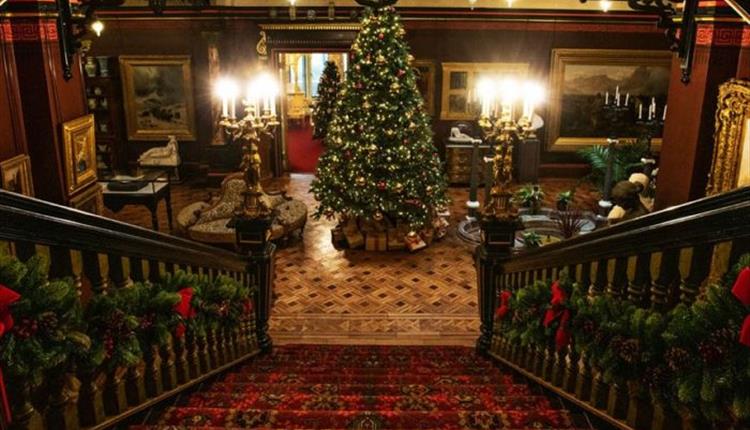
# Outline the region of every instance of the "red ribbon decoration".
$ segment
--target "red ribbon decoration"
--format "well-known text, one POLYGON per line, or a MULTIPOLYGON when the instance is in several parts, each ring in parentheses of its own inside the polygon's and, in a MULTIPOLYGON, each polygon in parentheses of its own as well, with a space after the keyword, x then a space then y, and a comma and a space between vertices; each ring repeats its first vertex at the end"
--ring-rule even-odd
POLYGON ((243 307, 243 311, 245 315, 248 315, 252 313, 253 309, 254 309, 252 300, 250 299, 248 299, 244 302, 243 307))
MULTIPOLYGON (((744 306, 750 306, 750 267, 745 267, 739 274, 732 288, 732 293, 744 306)), ((739 335, 739 342, 744 345, 750 347, 750 314, 746 316, 746 317, 742 325, 739 335)))
POLYGON ((571 334, 568 329, 568 325, 570 318, 570 311, 562 306, 567 298, 564 289, 560 286, 559 281, 555 281, 551 286, 552 296, 550 302, 550 306, 545 313, 543 324, 546 329, 559 317, 560 321, 555 336, 555 342, 557 350, 559 351, 570 343, 571 334))
MULTIPOLYGON (((17 293, 4 285, 0 284, 0 338, 2 338, 4 334, 9 332, 13 328, 14 322, 10 310, 10 305, 19 300, 21 296, 17 293)), ((2 403, 4 414, 4 418, 9 424, 11 421, 10 408, 1 367, 0 370, 0 400, 2 403)))
POLYGON ((495 315, 495 319, 503 319, 509 310, 509 301, 512 295, 512 293, 506 290, 501 292, 499 298, 500 304, 496 310, 495 315))
MULTIPOLYGON (((175 305, 174 309, 179 316, 184 320, 190 319, 196 315, 196 311, 192 307, 191 303, 194 293, 192 288, 187 287, 177 291, 181 298, 180 302, 175 305)), ((175 336, 178 338, 182 338, 186 331, 186 325, 181 321, 175 328, 175 336)))

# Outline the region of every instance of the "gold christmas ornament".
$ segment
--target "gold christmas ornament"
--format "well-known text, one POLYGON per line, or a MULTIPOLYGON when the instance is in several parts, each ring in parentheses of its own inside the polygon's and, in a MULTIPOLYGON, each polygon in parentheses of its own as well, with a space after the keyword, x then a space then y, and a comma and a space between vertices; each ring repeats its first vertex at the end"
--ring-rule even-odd
POLYGON ((378 211, 373 215, 373 219, 378 222, 383 220, 384 219, 384 215, 379 211, 378 211))
POLYGON ((356 184, 359 186, 364 186, 366 183, 366 179, 363 177, 361 176, 356 179, 356 184))
POLYGON ((396 183, 394 186, 394 190, 396 193, 400 193, 402 192, 404 188, 403 184, 400 183, 396 183))

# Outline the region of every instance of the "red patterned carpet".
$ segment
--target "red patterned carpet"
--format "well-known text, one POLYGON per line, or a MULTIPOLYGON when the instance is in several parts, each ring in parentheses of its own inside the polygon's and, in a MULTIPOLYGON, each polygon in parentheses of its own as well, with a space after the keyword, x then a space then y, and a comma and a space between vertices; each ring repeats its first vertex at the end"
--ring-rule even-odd
POLYGON ((515 382, 511 376, 503 373, 489 361, 476 355, 472 349, 463 347, 355 346, 288 345, 276 348, 270 355, 262 356, 188 398, 181 405, 168 408, 152 425, 131 427, 135 430, 190 428, 360 429, 569 429, 590 427, 575 424, 573 415, 546 397, 535 392, 531 386, 515 382))
POLYGON ((300 124, 289 124, 286 134, 287 142, 287 148, 289 168, 291 172, 300 173, 313 173, 316 169, 318 159, 323 151, 323 146, 321 140, 317 139, 313 139, 313 128, 307 120, 300 124))

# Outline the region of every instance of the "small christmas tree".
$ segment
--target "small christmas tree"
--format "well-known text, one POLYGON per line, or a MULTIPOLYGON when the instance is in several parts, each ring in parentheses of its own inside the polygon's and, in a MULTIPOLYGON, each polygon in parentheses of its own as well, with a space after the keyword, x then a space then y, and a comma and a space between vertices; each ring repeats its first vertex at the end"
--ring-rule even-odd
POLYGON ((326 140, 326 150, 319 161, 316 178, 312 185, 312 191, 320 203, 314 216, 332 217, 337 213, 350 223, 352 219, 367 223, 384 223, 403 227, 410 239, 415 240, 418 233, 428 242, 424 230, 444 230, 444 225, 437 226, 439 209, 447 204, 446 183, 440 160, 433 144, 430 119, 423 109, 423 102, 417 87, 416 74, 410 63, 413 59, 404 38, 405 33, 394 7, 383 7, 375 10, 367 9, 362 20, 362 27, 352 48, 351 66, 337 102, 326 140))
POLYGON ((319 139, 325 139, 328 133, 329 125, 333 116, 335 105, 339 90, 340 84, 340 77, 337 66, 334 62, 329 61, 326 64, 318 86, 318 97, 313 110, 314 138, 319 139))

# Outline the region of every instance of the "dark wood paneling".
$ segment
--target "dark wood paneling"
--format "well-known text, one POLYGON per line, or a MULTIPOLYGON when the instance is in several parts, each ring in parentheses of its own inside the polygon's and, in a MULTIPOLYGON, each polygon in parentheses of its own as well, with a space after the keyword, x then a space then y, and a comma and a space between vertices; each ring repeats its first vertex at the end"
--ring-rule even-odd
POLYGON ((0 160, 4 160, 27 152, 27 146, 25 132, 23 124, 23 113, 19 93, 15 57, 10 34, 6 34, 7 26, 0 26, 0 160))

